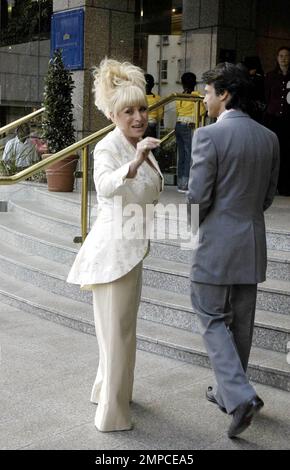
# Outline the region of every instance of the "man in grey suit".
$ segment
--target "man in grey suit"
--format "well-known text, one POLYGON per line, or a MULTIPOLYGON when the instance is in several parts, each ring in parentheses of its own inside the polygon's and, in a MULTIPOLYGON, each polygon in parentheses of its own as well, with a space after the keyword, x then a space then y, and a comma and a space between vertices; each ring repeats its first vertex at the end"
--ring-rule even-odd
POLYGON ((276 191, 279 167, 279 145, 276 135, 250 118, 245 112, 249 82, 245 71, 233 64, 223 63, 204 74, 205 90, 205 103, 210 117, 217 118, 217 123, 195 130, 192 148, 192 163, 188 188, 188 204, 199 204, 199 242, 194 250, 191 274, 191 300, 198 317, 200 329, 218 385, 207 388, 206 398, 233 417, 228 432, 230 438, 237 436, 249 426, 253 417, 262 407, 263 403, 246 377, 246 373, 252 340, 257 290, 257 284, 265 280, 267 258, 265 228, 263 212, 271 205, 276 191))

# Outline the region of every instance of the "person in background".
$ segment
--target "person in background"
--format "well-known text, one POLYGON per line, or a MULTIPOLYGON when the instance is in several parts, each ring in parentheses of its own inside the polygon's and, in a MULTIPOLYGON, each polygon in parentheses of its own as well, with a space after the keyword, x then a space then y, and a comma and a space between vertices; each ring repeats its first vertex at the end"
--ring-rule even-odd
POLYGON ((12 139, 7 142, 5 146, 2 158, 2 161, 9 166, 15 168, 15 171, 20 171, 26 168, 39 161, 39 158, 36 147, 32 142, 30 138, 30 126, 26 123, 25 123, 17 127, 16 132, 16 136, 12 139))
POLYGON ((148 116, 144 74, 141 69, 127 62, 122 63, 111 59, 104 59, 94 73, 94 82, 95 104, 117 127, 97 144, 94 151, 94 179, 97 193, 98 205, 97 219, 83 244, 69 273, 67 281, 92 291, 96 332, 99 348, 99 364, 96 378, 91 395, 91 401, 98 404, 95 419, 95 426, 101 432, 128 430, 132 427, 129 404, 132 398, 136 348, 136 324, 142 285, 142 263, 149 250, 148 229, 154 214, 147 212, 148 205, 156 204, 163 186, 163 179, 158 165, 151 151, 158 146, 160 141, 152 137, 142 138, 147 128, 148 116), (133 213, 134 225, 130 224, 133 213))
MULTIPOLYGON (((160 123, 163 118, 164 112, 164 108, 162 107, 155 110, 149 112, 148 117, 148 126, 146 131, 145 136, 157 137, 157 127, 158 123, 160 123)), ((159 95, 153 93, 152 90, 155 84, 153 75, 147 73, 145 74, 146 86, 146 94, 148 106, 152 105, 159 102, 161 98, 159 95)))
POLYGON ((290 139, 289 135, 290 125, 290 47, 280 47, 277 53, 277 64, 274 70, 266 74, 265 83, 265 88, 266 110, 264 120, 264 125, 276 133, 280 144, 280 168, 278 184, 278 191, 280 195, 290 197, 290 139))
POLYGON ((261 64, 261 62, 258 56, 249 56, 245 58, 243 64, 247 68, 250 78, 250 82, 252 86, 250 91, 251 107, 249 113, 252 118, 258 122, 263 123, 263 119, 266 106, 265 99, 265 95, 264 84, 265 78, 263 70, 261 64))
MULTIPOLYGON (((188 188, 188 182, 191 158, 191 148, 193 132, 196 126, 196 103, 189 101, 176 101, 176 122, 175 131, 178 154, 177 179, 178 191, 185 193, 188 188)), ((190 94, 195 97, 203 97, 200 93, 194 90, 196 86, 196 74, 189 72, 187 72, 182 75, 181 80, 183 88, 183 93, 190 94)), ((200 104, 200 116, 205 115, 206 110, 202 102, 200 104)))

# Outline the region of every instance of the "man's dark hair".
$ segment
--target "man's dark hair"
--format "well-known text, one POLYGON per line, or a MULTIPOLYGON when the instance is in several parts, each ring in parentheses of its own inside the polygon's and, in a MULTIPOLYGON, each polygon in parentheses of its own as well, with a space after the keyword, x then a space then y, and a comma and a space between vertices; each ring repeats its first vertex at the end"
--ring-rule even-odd
POLYGON ((249 71, 254 69, 256 70, 257 74, 264 75, 264 73, 259 56, 247 56, 246 58, 245 56, 243 63, 248 70, 249 71))
POLYGON ((146 85, 146 94, 150 94, 155 83, 154 81, 154 77, 150 74, 146 73, 145 75, 146 85))
POLYGON ((214 87, 217 97, 227 91, 232 96, 226 105, 226 109, 240 109, 247 112, 249 108, 250 102, 249 104, 250 96, 251 84, 249 76, 245 67, 227 62, 218 64, 214 69, 208 71, 203 74, 202 78, 205 83, 214 87))
POLYGON ((196 76, 194 73, 190 72, 186 72, 181 76, 181 80, 184 90, 185 91, 191 93, 194 89, 196 85, 196 76))

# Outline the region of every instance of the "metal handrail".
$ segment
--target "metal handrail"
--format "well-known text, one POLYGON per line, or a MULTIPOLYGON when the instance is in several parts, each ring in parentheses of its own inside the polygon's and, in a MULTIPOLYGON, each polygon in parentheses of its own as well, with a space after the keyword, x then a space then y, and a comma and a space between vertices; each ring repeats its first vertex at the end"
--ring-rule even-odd
MULTIPOLYGON (((34 175, 36 173, 47 168, 54 163, 62 160, 67 156, 75 153, 80 150, 82 154, 83 169, 82 188, 81 225, 82 223, 82 240, 83 242, 87 234, 87 213, 88 199, 87 195, 88 189, 88 146, 103 137, 115 127, 115 125, 111 124, 56 153, 22 171, 10 176, 0 176, 0 185, 8 185, 15 184, 34 175)), ((196 110, 196 127, 199 127, 200 121, 200 104, 204 97, 195 97, 189 94, 173 93, 154 104, 148 107, 148 111, 151 111, 164 106, 164 105, 174 101, 192 101, 197 103, 196 110)), ((0 129, 0 133, 13 128, 22 123, 26 122, 33 117, 44 112, 44 107, 26 116, 5 126, 0 129)), ((173 133, 173 131, 162 139, 161 140, 161 144, 165 142, 173 133)))
POLYGON ((63 159, 69 155, 71 155, 82 149, 105 135, 115 127, 113 123, 97 132, 77 142, 54 154, 41 161, 36 163, 29 167, 13 175, 9 176, 0 176, 0 185, 3 184, 14 184, 19 182, 33 175, 41 170, 45 169, 54 163, 63 159))
MULTIPOLYGON (((82 149, 100 139, 113 129, 116 125, 112 124, 84 138, 77 142, 54 154, 44 160, 33 165, 28 168, 10 176, 0 176, 0 184, 14 184, 23 180, 26 178, 31 176, 40 171, 45 169, 54 163, 61 160, 67 156, 72 154, 77 151, 82 149)), ((194 97, 189 94, 173 93, 154 104, 148 107, 149 112, 173 101, 181 100, 197 102, 198 106, 203 99, 203 97, 194 97)), ((0 129, 1 134, 2 129, 15 127, 16 123, 22 120, 22 123, 29 119, 22 118, 0 129)), ((31 116, 36 117, 34 116, 43 112, 44 108, 41 109, 25 117, 31 116)))
POLYGON ((33 112, 6 125, 0 128, 0 135, 1 135, 11 130, 12 129, 17 127, 29 121, 37 116, 41 114, 45 111, 45 108, 43 107, 33 112))
POLYGON ((175 134, 175 130, 174 129, 172 130, 161 139, 161 145, 165 143, 175 134))
POLYGON ((197 97, 199 96, 194 96, 190 94, 178 93, 172 93, 166 97, 162 98, 157 102, 153 104, 148 107, 148 111, 151 111, 157 108, 161 107, 170 102, 175 101, 188 101, 199 102, 203 101, 204 97, 203 96, 197 97))

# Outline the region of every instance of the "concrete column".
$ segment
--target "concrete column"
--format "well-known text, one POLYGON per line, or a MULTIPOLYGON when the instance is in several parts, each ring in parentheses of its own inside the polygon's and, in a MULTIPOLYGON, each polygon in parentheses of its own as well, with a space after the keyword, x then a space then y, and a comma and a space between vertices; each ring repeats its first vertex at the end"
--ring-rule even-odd
POLYGON ((121 1, 117 0, 53 0, 54 12, 70 10, 76 8, 84 8, 85 13, 84 34, 84 70, 72 72, 76 87, 73 95, 75 123, 78 139, 87 135, 107 125, 108 121, 96 109, 93 99, 92 89, 93 85, 92 74, 92 68, 100 63, 101 60, 106 56, 115 58, 119 60, 133 60, 134 38, 134 22, 135 4, 134 0, 121 1))
POLYGON ((182 55, 183 60, 182 67, 182 72, 189 71, 193 72, 197 75, 197 79, 200 80, 202 73, 216 64, 217 50, 217 44, 219 17, 219 6, 220 0, 183 0, 182 47, 183 52, 182 55))
POLYGON ((256 55, 256 36, 255 32, 256 22, 256 0, 224 0, 183 0, 183 33, 182 37, 183 45, 184 71, 193 71, 199 79, 204 71, 215 66, 218 62, 226 60, 240 62, 246 55, 256 55))
POLYGON ((234 58, 235 62, 240 62, 247 56, 256 55, 256 14, 257 0, 243 0, 242 2, 239 0, 220 0, 219 11, 219 21, 217 49, 217 61, 223 61, 227 56, 228 50, 230 55, 232 50, 235 56, 234 58))

